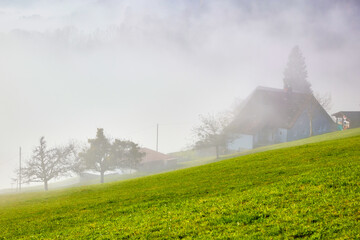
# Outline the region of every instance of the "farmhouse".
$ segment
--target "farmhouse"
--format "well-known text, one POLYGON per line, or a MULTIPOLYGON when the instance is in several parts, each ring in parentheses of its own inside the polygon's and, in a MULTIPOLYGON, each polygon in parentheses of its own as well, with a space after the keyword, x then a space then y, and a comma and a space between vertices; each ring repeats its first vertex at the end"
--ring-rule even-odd
POLYGON ((311 135, 317 135, 336 130, 336 126, 333 120, 313 96, 308 94, 293 91, 284 89, 279 89, 264 87, 257 87, 241 106, 237 115, 234 120, 229 126, 227 130, 232 140, 228 145, 228 149, 232 151, 240 151, 246 149, 250 149, 266 145, 291 141, 308 137, 311 135))
POLYGON ((339 130, 351 128, 356 128, 360 127, 360 111, 342 111, 332 114, 332 116, 336 117, 336 123, 338 124, 339 130))
POLYGON ((177 163, 176 159, 170 156, 147 148, 141 148, 140 151, 144 153, 146 153, 145 154, 140 164, 140 165, 139 169, 143 171, 154 171, 172 168, 176 167, 177 163))

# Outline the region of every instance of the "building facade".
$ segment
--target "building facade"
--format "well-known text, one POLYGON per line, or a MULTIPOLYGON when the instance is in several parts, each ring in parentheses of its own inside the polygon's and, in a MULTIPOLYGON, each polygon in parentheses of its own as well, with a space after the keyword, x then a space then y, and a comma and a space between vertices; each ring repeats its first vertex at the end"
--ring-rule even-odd
POLYGON ((245 101, 234 120, 227 129, 229 135, 231 140, 228 145, 229 150, 234 151, 241 151, 245 149, 250 149, 262 146, 292 141, 333 131, 337 128, 333 120, 318 102, 313 95, 280 89, 261 87, 257 87, 254 91, 245 101))

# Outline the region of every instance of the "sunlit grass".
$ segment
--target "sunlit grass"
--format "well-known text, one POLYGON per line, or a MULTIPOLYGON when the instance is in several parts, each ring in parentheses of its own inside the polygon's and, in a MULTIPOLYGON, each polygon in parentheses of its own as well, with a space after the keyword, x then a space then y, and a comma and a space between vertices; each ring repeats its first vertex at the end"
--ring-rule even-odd
POLYGON ((360 135, 360 127, 355 129, 351 129, 344 131, 338 131, 311 137, 294 141, 271 145, 261 147, 250 150, 243 151, 243 152, 225 155, 222 156, 218 159, 215 158, 215 156, 211 157, 196 158, 192 160, 178 163, 180 167, 191 167, 198 166, 227 159, 250 154, 261 152, 278 149, 291 147, 303 145, 307 144, 333 140, 338 139, 346 138, 354 136, 360 135))
POLYGON ((327 141, 312 143, 305 141, 303 145, 256 153, 197 167, 135 179, 99 185, 81 187, 65 190, 51 191, 47 193, 27 193, 15 195, 0 196, 0 236, 4 239, 105 239, 138 238, 142 239, 167 238, 199 238, 203 239, 216 238, 264 239, 301 238, 326 239, 336 238, 349 239, 360 238, 360 139, 359 130, 340 133, 338 136, 317 136, 327 141))

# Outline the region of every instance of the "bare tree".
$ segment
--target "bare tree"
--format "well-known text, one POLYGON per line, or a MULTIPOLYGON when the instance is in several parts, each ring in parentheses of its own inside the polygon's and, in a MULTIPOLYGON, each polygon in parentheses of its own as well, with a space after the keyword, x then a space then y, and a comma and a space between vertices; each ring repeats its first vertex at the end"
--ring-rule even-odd
POLYGON ((81 154, 82 152, 86 152, 87 148, 85 145, 73 142, 72 142, 68 145, 69 151, 68 160, 69 168, 69 172, 73 174, 80 175, 86 170, 86 167, 85 162, 81 154))
POLYGON ((24 183, 28 183, 25 178, 24 180, 24 175, 22 172, 21 177, 22 178, 20 178, 20 172, 18 168, 14 170, 14 177, 11 178, 11 184, 16 186, 17 191, 18 190, 21 190, 20 187, 20 183, 21 184, 21 185, 26 184, 24 183), (21 179, 21 183, 20 182, 20 180, 21 179))
POLYGON ((52 179, 56 178, 63 175, 68 172, 69 168, 68 162, 67 162, 70 151, 70 147, 56 148, 48 148, 44 137, 41 137, 39 144, 33 151, 33 155, 27 162, 25 168, 21 171, 26 183, 33 182, 43 182, 45 191, 49 190, 48 189, 48 182, 52 179))
POLYGON ((318 106, 320 105, 326 112, 330 111, 332 106, 331 94, 329 93, 322 95, 318 93, 314 93, 316 94, 309 94, 308 101, 308 107, 306 112, 309 120, 309 135, 310 137, 313 136, 313 120, 314 116, 318 110, 319 108, 318 106))
POLYGON ((317 92, 314 95, 314 96, 322 107, 329 113, 332 107, 332 97, 330 93, 321 94, 317 92))
POLYGON ((216 154, 216 158, 219 158, 219 149, 221 146, 225 146, 227 141, 227 137, 224 131, 229 122, 230 118, 228 114, 223 114, 213 115, 209 114, 205 116, 200 115, 200 125, 194 128, 193 132, 197 139, 197 141, 195 144, 195 148, 215 147, 216 154))
POLYGON ((239 115, 240 111, 241 111, 243 106, 244 106, 245 102, 243 99, 239 98, 235 98, 231 106, 229 111, 227 113, 228 117, 233 119, 234 118, 239 115))

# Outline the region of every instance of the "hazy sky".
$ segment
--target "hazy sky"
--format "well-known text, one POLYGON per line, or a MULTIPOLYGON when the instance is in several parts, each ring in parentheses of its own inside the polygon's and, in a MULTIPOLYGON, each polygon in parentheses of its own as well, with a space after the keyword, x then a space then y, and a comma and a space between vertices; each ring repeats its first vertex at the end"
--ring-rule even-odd
POLYGON ((282 88, 283 71, 293 45, 299 45, 306 59, 309 79, 315 91, 333 94, 333 112, 341 110, 360 110, 360 4, 356 1, 268 1, 210 0, 205 1, 185 0, 115 0, 64 0, 60 1, 38 0, 1 0, 0 5, 0 109, 1 113, 0 136, 0 187, 10 187, 10 179, 18 162, 18 147, 23 146, 24 158, 28 157, 41 136, 45 136, 49 145, 65 144, 71 139, 85 142, 96 135, 96 128, 103 127, 107 136, 130 139, 145 147, 156 148, 156 123, 160 124, 159 150, 166 153, 183 149, 192 141, 191 128, 197 124, 199 114, 214 113, 228 109, 236 98, 246 98, 257 85, 282 88))

